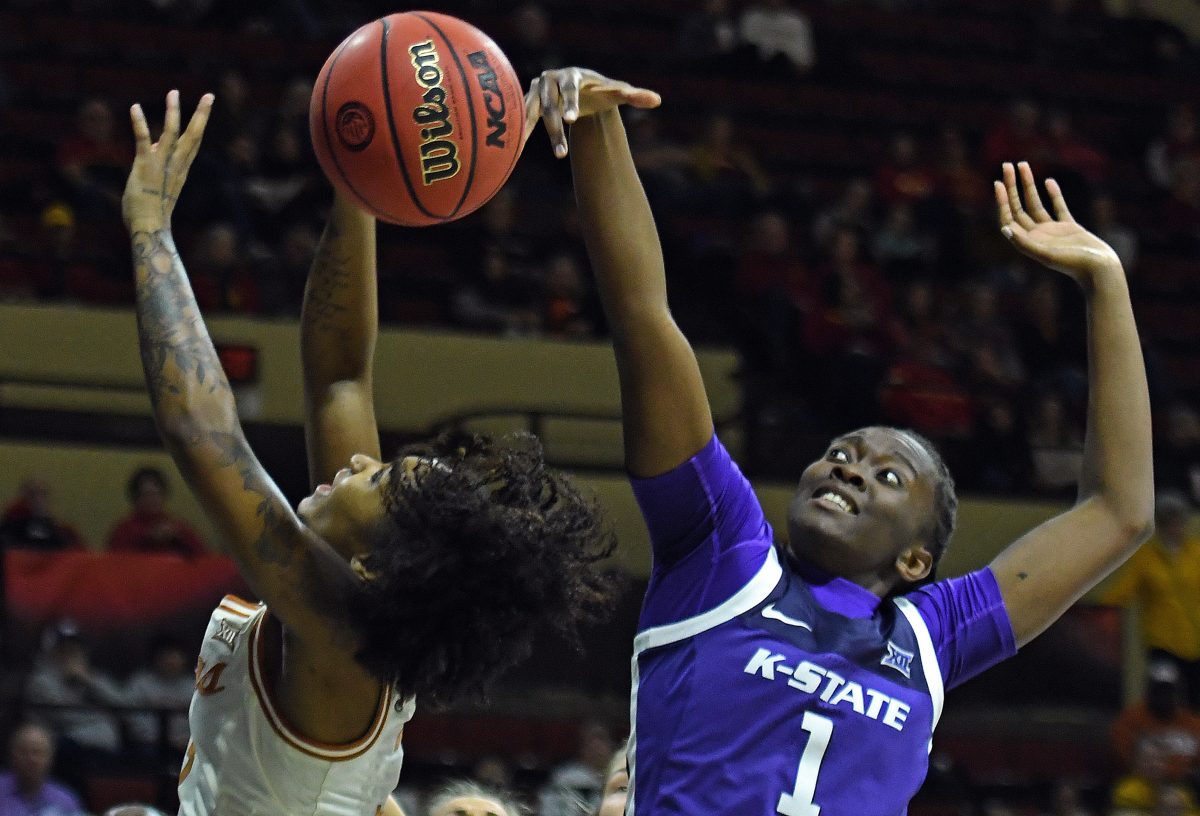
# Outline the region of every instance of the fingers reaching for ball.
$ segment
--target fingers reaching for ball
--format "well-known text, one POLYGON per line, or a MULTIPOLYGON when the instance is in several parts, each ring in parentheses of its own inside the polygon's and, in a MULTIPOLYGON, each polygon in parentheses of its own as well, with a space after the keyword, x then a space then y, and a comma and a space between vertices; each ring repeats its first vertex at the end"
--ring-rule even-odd
POLYGON ((569 153, 566 126, 581 118, 609 111, 624 105, 645 109, 657 108, 661 103, 661 96, 656 92, 606 77, 589 69, 573 67, 546 71, 533 81, 526 99, 527 132, 531 130, 539 115, 545 124, 555 155, 561 159, 569 153))

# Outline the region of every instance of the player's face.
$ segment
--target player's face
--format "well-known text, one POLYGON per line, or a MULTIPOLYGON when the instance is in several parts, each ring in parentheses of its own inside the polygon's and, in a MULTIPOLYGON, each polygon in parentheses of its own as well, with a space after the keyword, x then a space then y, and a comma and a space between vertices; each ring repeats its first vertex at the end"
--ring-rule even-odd
POLYGON ((488 798, 469 796, 460 796, 450 800, 430 813, 430 816, 516 816, 508 813, 506 809, 502 804, 488 798))
MULTIPOLYGON (((367 552, 372 534, 385 516, 384 489, 393 475, 394 466, 362 454, 351 457, 349 466, 340 470, 330 483, 318 485, 312 494, 301 501, 297 508, 297 514, 307 526, 348 557, 367 552)), ((420 460, 416 457, 408 457, 399 463, 401 470, 400 479, 415 471, 420 460)))
MULTIPOLYGON (((937 467, 927 450, 908 434, 891 428, 869 427, 833 440, 823 457, 806 468, 788 508, 789 545, 795 553, 831 573, 854 580, 880 578, 889 585, 898 573, 897 561, 915 547, 922 549, 932 528, 937 467)), ((909 574, 907 580, 923 578, 909 574)))

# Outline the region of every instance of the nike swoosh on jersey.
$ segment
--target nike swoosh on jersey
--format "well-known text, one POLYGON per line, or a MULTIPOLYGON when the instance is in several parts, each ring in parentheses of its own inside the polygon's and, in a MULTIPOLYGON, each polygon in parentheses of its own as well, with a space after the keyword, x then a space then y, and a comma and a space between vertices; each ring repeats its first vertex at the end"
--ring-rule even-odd
POLYGON ((811 625, 803 621, 788 616, 783 613, 776 610, 774 604, 770 604, 762 609, 762 616, 766 618, 776 620, 788 625, 805 629, 809 631, 813 631, 811 625))

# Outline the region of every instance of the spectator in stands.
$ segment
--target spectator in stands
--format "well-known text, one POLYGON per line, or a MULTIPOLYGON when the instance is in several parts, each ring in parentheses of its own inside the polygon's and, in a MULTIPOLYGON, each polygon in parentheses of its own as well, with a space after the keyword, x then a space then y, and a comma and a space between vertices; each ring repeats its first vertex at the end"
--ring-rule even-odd
POLYGON ((1182 675, 1191 706, 1200 710, 1200 539, 1188 530, 1189 504, 1181 493, 1160 490, 1156 502, 1155 535, 1119 570, 1106 588, 1102 597, 1108 603, 1119 605, 1139 604, 1143 639, 1152 659, 1171 663, 1182 675))
POLYGON ((1185 704, 1186 693, 1184 680, 1176 664, 1168 660, 1154 658, 1147 664, 1147 682, 1144 700, 1128 705, 1118 716, 1111 729, 1112 746, 1122 765, 1129 768, 1134 761, 1137 746, 1148 743, 1156 747, 1165 765, 1163 778, 1173 781, 1184 780, 1200 770, 1200 717, 1188 710, 1185 704))
POLYGON ((17 497, 5 508, 0 518, 0 550, 11 548, 31 549, 46 551, 83 548, 83 542, 78 532, 69 524, 55 517, 51 505, 51 488, 45 480, 39 477, 29 477, 21 483, 17 497))
POLYGON ((1024 296, 1015 323, 1016 339, 1030 386, 1060 390, 1073 395, 1084 393, 1085 378, 1082 363, 1085 339, 1077 329, 1071 328, 1062 301, 1062 294, 1057 281, 1050 279, 1040 278, 1031 282, 1024 296))
POLYGON ((874 235, 872 251, 875 259, 888 279, 894 284, 900 284, 928 274, 933 270, 936 260, 937 248, 935 239, 919 226, 913 204, 898 201, 889 209, 882 225, 874 235))
POLYGON ((463 281, 452 297, 451 310, 456 323, 465 328, 517 335, 533 334, 540 330, 541 285, 531 237, 518 229, 515 195, 509 187, 497 194, 481 211, 481 218, 474 222, 478 232, 460 244, 463 254, 460 262, 464 270, 463 281))
POLYGON ((976 394, 990 398, 1015 396, 1027 380, 1018 345, 1009 323, 1001 311, 999 291, 990 282, 981 279, 969 282, 965 288, 965 308, 962 315, 955 322, 951 337, 953 347, 965 362, 969 379, 976 394))
POLYGON ((669 206, 674 206, 686 197, 687 172, 690 161, 689 151, 663 137, 659 128, 660 118, 635 109, 627 113, 627 125, 631 147, 637 169, 652 203, 659 202, 669 206))
POLYGON ((116 683, 92 666, 88 647, 74 625, 64 621, 56 627, 49 649, 26 680, 25 695, 28 704, 56 730, 59 736, 56 765, 57 775, 77 789, 82 789, 82 781, 89 771, 112 767, 120 758, 121 739, 117 719, 103 707, 123 705, 124 697, 116 683))
POLYGON ((898 327, 892 314, 890 289, 875 266, 863 257, 860 234, 852 228, 840 227, 834 232, 826 253, 827 259, 816 275, 819 300, 812 318, 804 324, 804 345, 809 357, 828 367, 821 381, 836 384, 836 390, 825 407, 843 422, 855 425, 866 425, 877 420, 877 391, 886 363, 886 356, 899 340, 898 327))
POLYGON ((923 163, 915 136, 908 132, 901 132, 894 135, 891 143, 889 159, 876 172, 876 191, 880 199, 888 205, 905 204, 917 205, 931 197, 936 189, 936 177, 934 171, 923 163))
POLYGON ((487 788, 469 781, 449 783, 433 793, 426 812, 427 816, 525 816, 529 812, 513 796, 505 792, 487 788))
POLYGON ((758 214, 754 219, 735 272, 735 283, 742 349, 748 374, 765 382, 768 388, 783 383, 792 383, 799 372, 796 340, 803 322, 816 305, 813 282, 793 242, 788 222, 781 212, 769 209, 758 214))
POLYGON ((157 712, 133 714, 127 718, 129 732, 139 754, 148 758, 177 760, 183 756, 189 739, 187 712, 195 687, 195 681, 187 651, 178 639, 172 636, 159 636, 151 644, 149 666, 136 671, 129 679, 124 691, 126 705, 160 709, 175 709, 177 713, 166 715, 167 731, 165 741, 161 732, 165 716, 157 712))
POLYGON ((1014 156, 1023 156, 1036 166, 1046 161, 1050 145, 1040 129, 1041 111, 1031 99, 1017 99, 1010 106, 1007 119, 990 130, 985 137, 983 147, 983 159, 985 166, 994 167, 1014 156))
POLYGON ((307 223, 294 223, 285 230, 273 254, 272 262, 268 266, 269 271, 257 280, 260 291, 264 314, 290 317, 294 318, 300 311, 307 274, 314 258, 319 238, 317 231, 307 223))
POLYGON ((905 288, 899 311, 896 354, 884 377, 881 393, 881 407, 888 422, 917 430, 935 439, 960 437, 970 432, 972 423, 971 399, 956 373, 957 360, 949 345, 948 331, 935 310, 933 289, 927 280, 915 280, 905 288))
POLYGON ((266 149, 261 155, 255 172, 245 179, 245 190, 252 209, 256 235, 259 239, 270 241, 285 230, 289 224, 308 217, 318 202, 317 193, 323 198, 325 194, 314 173, 307 146, 307 134, 290 122, 278 121, 270 132, 266 149))
POLYGON ((581 726, 577 757, 555 769, 546 784, 539 792, 538 816, 584 816, 595 811, 599 805, 603 794, 607 773, 614 751, 613 739, 610 732, 602 723, 588 722, 581 726))
POLYGON ((811 25, 807 17, 786 0, 755 0, 744 9, 739 20, 738 35, 741 42, 755 49, 759 60, 767 66, 784 72, 805 74, 812 70, 816 62, 816 54, 811 25))
POLYGON ((100 256, 91 247, 85 248, 81 243, 75 212, 62 202, 54 202, 47 206, 41 213, 39 239, 35 256, 30 259, 29 267, 35 279, 38 296, 47 299, 66 298, 99 305, 126 305, 133 302, 133 283, 124 267, 115 263, 113 258, 100 256))
POLYGON ((582 339, 593 337, 596 332, 596 319, 589 308, 587 283, 579 261, 573 252, 555 252, 547 261, 545 267, 544 305, 541 323, 546 334, 556 339, 582 339))
POLYGON ((1050 112, 1047 118, 1047 126, 1049 171, 1055 172, 1056 179, 1065 184, 1070 182, 1065 176, 1069 173, 1076 176, 1092 186, 1098 185, 1108 180, 1110 159, 1102 150, 1087 141, 1076 132, 1069 113, 1061 108, 1050 112))
POLYGON ((707 121, 701 139, 689 149, 691 185, 696 204, 731 215, 741 214, 752 203, 765 197, 771 190, 771 180, 751 150, 736 138, 733 118, 724 114, 713 114, 707 121))
POLYGON ((527 2, 515 7, 509 18, 509 38, 503 43, 504 50, 523 85, 527 87, 532 79, 537 77, 545 70, 557 67, 563 63, 550 37, 551 20, 545 8, 537 2, 527 2))
POLYGON ((727 61, 734 53, 738 45, 738 27, 730 9, 729 0, 704 0, 700 8, 685 16, 679 34, 679 50, 682 57, 693 65, 716 67, 727 61))
POLYGON ((1136 281, 1136 267, 1138 259, 1138 237, 1133 229, 1120 221, 1116 201, 1111 193, 1102 190, 1092 199, 1092 219, 1091 230, 1114 249, 1121 261, 1124 268, 1131 273, 1136 281))
POLYGON ((223 151, 234 137, 240 134, 249 134, 255 139, 265 128, 261 107, 253 101, 248 81, 242 72, 230 67, 221 73, 215 95, 221 100, 220 105, 215 106, 206 130, 205 141, 223 151))
POLYGON ((1160 208, 1156 229, 1161 248, 1167 252, 1187 255, 1200 249, 1200 160, 1189 158, 1180 158, 1172 167, 1170 192, 1160 208))
POLYGON ((220 222, 211 225, 202 233, 197 243, 190 268, 190 278, 198 304, 207 311, 257 314, 262 312, 262 297, 258 282, 252 273, 244 248, 244 244, 235 227, 231 223, 220 222))
POLYGON ((1146 740, 1133 745, 1132 763, 1128 771, 1118 778, 1112 788, 1110 816, 1148 816, 1155 807, 1159 789, 1167 780, 1167 765, 1163 748, 1155 741, 1146 740))
POLYGON ((1003 494, 1028 491, 1031 482, 1033 469, 1027 433, 1022 422, 1022 418, 1013 401, 1003 398, 978 399, 977 418, 974 425, 975 431, 970 444, 966 446, 961 464, 961 482, 964 488, 1003 494))
POLYGON ((812 234, 815 242, 818 246, 828 246, 832 239, 835 231, 843 227, 849 227, 864 235, 874 234, 876 224, 874 194, 874 189, 871 181, 865 178, 855 178, 848 181, 835 201, 819 211, 814 218, 812 234))
POLYGON ((471 779, 491 789, 508 790, 513 787, 513 771, 511 765, 504 757, 494 754, 489 754, 480 758, 472 768, 471 779))
POLYGON ((191 557, 204 554, 207 549, 194 529, 184 519, 169 514, 165 505, 169 495, 169 485, 165 474, 156 467, 142 467, 132 474, 127 485, 127 496, 132 505, 132 512, 117 523, 109 535, 107 549, 111 552, 140 552, 171 553, 191 557))
POLYGON ((1155 455, 1156 487, 1160 490, 1170 490, 1177 491, 1190 498, 1192 506, 1200 506, 1200 414, 1186 402, 1178 401, 1168 407, 1164 426, 1155 455))
POLYGON ((1032 413, 1028 425, 1028 439, 1033 465, 1033 487, 1043 493, 1062 495, 1073 494, 1077 485, 1082 466, 1082 431, 1070 415, 1066 401, 1060 393, 1053 391, 1045 391, 1034 400, 1032 413))
POLYGON ((1159 187, 1165 190, 1171 188, 1173 168, 1179 160, 1200 161, 1200 129, 1197 125, 1197 116, 1194 107, 1188 103, 1180 103, 1170 111, 1167 122, 1166 132, 1156 137, 1149 145, 1146 155, 1146 166, 1150 179, 1159 187))
POLYGON ((1051 802, 1051 809, 1045 816, 1093 816, 1093 811, 1083 804, 1079 783, 1069 780, 1059 780, 1053 787, 1051 802))
POLYGON ((112 109, 104 99, 90 98, 80 106, 77 118, 77 132, 60 143, 57 154, 57 166, 60 175, 72 191, 75 206, 90 217, 107 217, 119 215, 125 176, 133 157, 132 145, 127 139, 117 135, 112 109))
POLYGON ((85 810, 74 792, 49 777, 54 762, 55 746, 53 733, 43 725, 27 723, 20 726, 14 731, 9 744, 9 770, 0 774, 0 816, 84 816, 85 810))

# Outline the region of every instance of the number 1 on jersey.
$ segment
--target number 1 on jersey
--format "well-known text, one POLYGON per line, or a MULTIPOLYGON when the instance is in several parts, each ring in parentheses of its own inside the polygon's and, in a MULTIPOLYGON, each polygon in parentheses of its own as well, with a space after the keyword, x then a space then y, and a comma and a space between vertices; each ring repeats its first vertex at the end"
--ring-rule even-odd
POLYGON ((793 792, 781 794, 777 807, 777 812, 786 816, 819 816, 821 808, 813 802, 818 773, 832 734, 833 723, 830 719, 810 712, 805 712, 801 726, 809 735, 808 741, 804 749, 800 760, 793 792))

